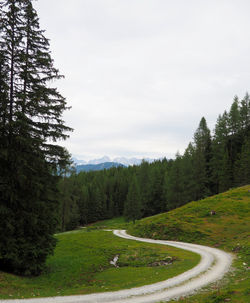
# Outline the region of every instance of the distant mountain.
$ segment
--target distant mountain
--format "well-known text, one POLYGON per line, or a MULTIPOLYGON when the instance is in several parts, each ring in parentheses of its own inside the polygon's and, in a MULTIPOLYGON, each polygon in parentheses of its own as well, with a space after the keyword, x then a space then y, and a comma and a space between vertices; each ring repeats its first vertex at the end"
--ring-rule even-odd
POLYGON ((97 159, 95 159, 88 161, 88 164, 98 164, 111 162, 115 162, 117 161, 112 161, 108 156, 104 156, 104 157, 97 159))
POLYGON ((115 162, 103 162, 105 163, 94 164, 90 164, 76 165, 76 172, 78 173, 82 171, 88 172, 91 171, 97 171, 107 169, 109 169, 113 167, 126 167, 123 164, 115 162))
MULTIPOLYGON (((112 160, 110 157, 106 156, 104 156, 104 157, 87 161, 83 160, 80 160, 74 157, 72 158, 73 162, 77 165, 93 164, 95 165, 105 163, 109 163, 113 162, 114 163, 118 163, 122 164, 126 166, 136 165, 140 165, 142 163, 143 159, 136 158, 134 157, 130 158, 122 157, 117 157, 112 160)), ((144 160, 150 163, 152 163, 155 159, 148 158, 144 158, 144 160)))
POLYGON ((118 157, 113 160, 114 162, 118 162, 123 164, 127 166, 135 165, 139 165, 141 164, 143 160, 149 163, 151 163, 155 161, 155 159, 147 158, 136 158, 134 157, 130 158, 122 157, 118 157))
POLYGON ((142 161, 142 159, 134 158, 118 157, 113 160, 116 162, 118 162, 123 164, 127 166, 134 165, 140 165, 142 161))
POLYGON ((72 157, 73 163, 76 165, 80 165, 88 163, 86 162, 88 161, 82 160, 80 160, 74 157, 72 157))

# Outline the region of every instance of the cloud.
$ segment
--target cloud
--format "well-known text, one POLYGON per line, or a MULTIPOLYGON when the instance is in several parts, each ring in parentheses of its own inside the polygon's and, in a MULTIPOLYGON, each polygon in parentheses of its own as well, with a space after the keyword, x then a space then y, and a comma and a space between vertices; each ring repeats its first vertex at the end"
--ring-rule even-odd
POLYGON ((192 0, 188 1, 184 0, 171 1, 165 0, 59 0, 41 0, 34 3, 40 17, 42 27, 47 30, 46 34, 51 40, 52 52, 56 65, 67 78, 56 84, 73 109, 65 114, 65 121, 76 130, 65 144, 71 153, 76 154, 99 156, 106 154, 112 156, 143 155, 152 157, 162 155, 174 155, 177 150, 183 151, 192 137, 202 116, 205 116, 211 129, 220 113, 229 108, 236 93, 242 97, 249 88, 250 45, 249 20, 250 2, 247 0, 214 0, 208 1, 192 0))

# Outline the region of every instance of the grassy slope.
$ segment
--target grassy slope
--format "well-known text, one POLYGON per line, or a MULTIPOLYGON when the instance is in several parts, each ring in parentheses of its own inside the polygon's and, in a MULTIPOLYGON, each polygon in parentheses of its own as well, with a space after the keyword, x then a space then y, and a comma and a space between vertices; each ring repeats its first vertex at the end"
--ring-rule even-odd
MULTIPOLYGON (((79 294, 84 294, 103 291, 115 290, 149 284, 174 276, 196 265, 199 261, 199 255, 169 247, 138 242, 119 238, 109 232, 91 228, 78 231, 70 232, 57 235, 58 241, 54 256, 49 258, 47 263, 48 269, 40 277, 24 278, 6 273, 0 271, 0 298, 19 298, 79 294), (153 262, 163 260, 167 255, 178 258, 172 265, 152 267, 147 265, 153 262), (119 253, 119 259, 118 263, 120 267, 116 268, 108 263, 119 253)), ((112 224, 123 224, 120 219, 111 221, 112 224)))
POLYGON ((129 227, 129 232, 134 235, 159 239, 167 239, 198 243, 220 248, 234 253, 236 257, 234 261, 234 271, 229 274, 223 282, 223 285, 214 285, 208 292, 196 295, 191 298, 181 300, 181 302, 186 302, 199 303, 204 302, 208 303, 229 302, 245 303, 249 302, 250 293, 249 264, 249 242, 250 220, 249 212, 250 210, 250 185, 239 188, 230 190, 230 191, 196 202, 191 202, 184 206, 169 212, 140 220, 133 226, 129 227), (217 213, 214 215, 209 215, 212 210, 217 213))

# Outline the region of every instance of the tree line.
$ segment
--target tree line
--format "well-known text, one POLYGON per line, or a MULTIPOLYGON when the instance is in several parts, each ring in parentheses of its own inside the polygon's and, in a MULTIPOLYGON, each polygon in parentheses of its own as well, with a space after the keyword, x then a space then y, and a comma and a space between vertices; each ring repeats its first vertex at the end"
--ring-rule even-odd
POLYGON ((177 152, 175 159, 165 159, 156 161, 150 164, 144 161, 141 165, 124 168, 120 167, 102 171, 74 173, 69 177, 63 178, 59 184, 61 195, 61 207, 59 217, 59 230, 70 230, 78 225, 83 225, 100 220, 122 215, 128 220, 134 220, 173 209, 191 201, 201 199, 225 191, 231 187, 243 185, 250 183, 250 99, 248 92, 241 101, 235 97, 229 111, 219 115, 213 133, 209 129, 204 116, 201 120, 191 142, 189 143, 182 156, 177 152))

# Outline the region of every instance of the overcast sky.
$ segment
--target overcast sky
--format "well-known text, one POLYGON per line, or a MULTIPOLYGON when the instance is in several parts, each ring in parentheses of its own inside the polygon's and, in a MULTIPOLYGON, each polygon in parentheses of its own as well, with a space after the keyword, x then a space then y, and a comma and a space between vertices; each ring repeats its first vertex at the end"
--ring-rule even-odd
POLYGON ((122 156, 144 158, 173 157, 178 150, 182 153, 191 140, 202 116, 204 115, 212 131, 218 115, 229 108, 235 95, 242 98, 246 91, 250 91, 250 0, 88 0, 38 0, 34 5, 39 15, 41 28, 46 30, 45 36, 51 39, 51 50, 56 66, 66 78, 55 83, 72 108, 64 117, 67 124, 75 129, 70 138, 64 144, 73 155, 86 160, 106 155, 111 157, 122 156))

